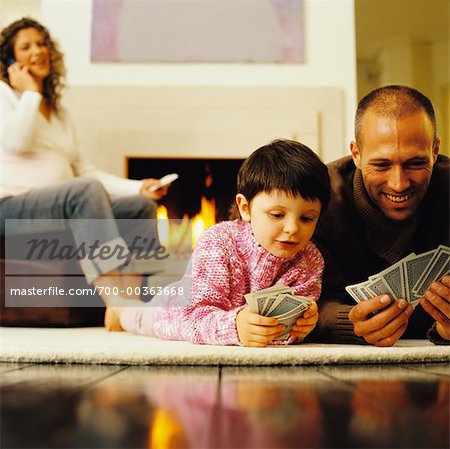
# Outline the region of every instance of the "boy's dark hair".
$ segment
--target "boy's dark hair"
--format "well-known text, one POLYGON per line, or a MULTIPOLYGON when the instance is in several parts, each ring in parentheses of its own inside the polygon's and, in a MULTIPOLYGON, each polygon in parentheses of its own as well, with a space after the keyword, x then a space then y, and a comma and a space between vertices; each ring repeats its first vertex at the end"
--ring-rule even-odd
MULTIPOLYGON (((274 190, 279 190, 294 196, 299 195, 306 200, 320 200, 323 212, 330 199, 330 181, 327 167, 311 149, 299 142, 283 139, 278 139, 254 151, 244 162, 239 170, 237 178, 237 193, 243 194, 249 203, 260 192, 270 192, 274 190)), ((232 207, 230 214, 231 219, 239 218, 237 207, 232 207)))
POLYGON ((363 133, 363 122, 364 116, 367 110, 371 109, 378 115, 385 117, 399 118, 419 112, 422 110, 426 113, 430 121, 433 131, 433 141, 436 137, 436 123, 435 112, 430 99, 417 90, 408 86, 398 85, 390 85, 378 88, 372 91, 363 98, 359 102, 355 116, 355 136, 357 144, 362 146, 364 138, 363 133))

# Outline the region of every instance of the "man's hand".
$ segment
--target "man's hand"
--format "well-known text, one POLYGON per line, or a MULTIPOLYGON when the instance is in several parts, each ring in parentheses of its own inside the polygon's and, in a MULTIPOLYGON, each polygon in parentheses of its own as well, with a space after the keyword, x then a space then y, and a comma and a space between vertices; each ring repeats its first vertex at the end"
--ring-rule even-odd
POLYGON ((319 316, 317 304, 314 301, 310 306, 305 312, 302 317, 300 317, 292 327, 292 329, 290 332, 290 336, 296 337, 302 339, 304 339, 314 328, 319 318, 319 316))
POLYGON ((282 333, 285 327, 284 325, 278 325, 278 319, 271 317, 265 317, 251 311, 250 307, 246 307, 239 312, 236 317, 236 325, 239 339, 244 346, 255 347, 264 347, 282 333))
POLYGON ((152 191, 149 190, 150 188, 159 184, 159 180, 152 178, 142 179, 142 186, 140 190, 140 194, 149 198, 155 201, 159 200, 166 195, 169 188, 170 184, 162 187, 156 190, 152 191))
POLYGON ((425 293, 420 302, 421 305, 428 314, 436 320, 436 329, 440 336, 446 340, 450 340, 450 276, 448 275, 442 278, 439 282, 433 282, 425 293))
POLYGON ((414 309, 403 299, 394 302, 388 295, 380 295, 365 301, 363 301, 351 309, 348 317, 354 326, 354 331, 356 335, 364 338, 366 342, 378 346, 393 346, 403 334, 407 326, 409 317, 414 309))
POLYGON ((23 66, 21 67, 19 63, 15 62, 7 69, 8 73, 9 80, 11 87, 20 92, 30 91, 39 92, 39 87, 35 79, 29 72, 28 66, 23 66))

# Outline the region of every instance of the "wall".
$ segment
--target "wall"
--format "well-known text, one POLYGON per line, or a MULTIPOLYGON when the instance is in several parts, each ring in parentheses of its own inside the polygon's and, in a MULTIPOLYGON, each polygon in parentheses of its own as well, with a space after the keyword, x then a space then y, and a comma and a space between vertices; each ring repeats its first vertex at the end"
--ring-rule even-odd
MULTIPOLYGON (((94 64, 90 63, 90 43, 92 6, 90 0, 40 0, 40 20, 49 27, 65 52, 68 71, 68 83, 73 86, 220 86, 244 86, 297 87, 319 86, 340 88, 343 93, 343 121, 342 138, 336 141, 334 152, 325 156, 328 160, 336 158, 348 152, 347 141, 353 137, 353 117, 356 104, 356 66, 354 30, 354 0, 305 0, 305 25, 306 63, 293 65, 271 64, 94 64)), ((298 109, 303 109, 300 103, 298 109)))
POLYGON ((128 156, 184 158, 245 158, 255 149, 277 138, 287 138, 301 141, 312 148, 325 160, 331 160, 337 148, 343 148, 345 144, 342 133, 343 125, 343 97, 341 89, 329 87, 213 86, 150 86, 73 86, 66 92, 65 99, 76 119, 82 149, 90 160, 107 171, 120 175, 126 174, 125 162, 128 156))
POLYGON ((365 0, 356 0, 355 4, 358 78, 358 98, 361 98, 373 89, 386 84, 406 84, 417 88, 430 98, 436 111, 437 127, 441 140, 441 151, 450 155, 450 2, 445 0, 379 0, 370 2, 365 0))
POLYGON ((39 19, 40 17, 41 4, 40 0, 0 0, 0 29, 2 29, 10 23, 24 16, 30 16, 39 19))
MULTIPOLYGON (((41 18, 50 28, 59 41, 66 54, 69 76, 69 83, 73 85, 144 85, 241 86, 314 86, 341 87, 344 92, 345 135, 348 139, 352 134, 353 117, 356 99, 356 84, 353 0, 305 0, 306 58, 308 63, 295 65, 267 64, 256 65, 240 64, 90 64, 91 1, 68 0, 64 1, 42 0, 41 18)), ((336 152, 337 157, 347 149, 338 148, 336 152)))
POLYGON ((429 97, 433 104, 436 114, 438 134, 440 135, 442 152, 450 155, 450 125, 449 115, 450 95, 449 60, 450 37, 437 35, 426 41, 416 41, 406 37, 388 41, 381 46, 374 63, 377 68, 377 76, 373 81, 369 90, 379 86, 391 84, 403 84, 412 86, 419 90, 429 97))

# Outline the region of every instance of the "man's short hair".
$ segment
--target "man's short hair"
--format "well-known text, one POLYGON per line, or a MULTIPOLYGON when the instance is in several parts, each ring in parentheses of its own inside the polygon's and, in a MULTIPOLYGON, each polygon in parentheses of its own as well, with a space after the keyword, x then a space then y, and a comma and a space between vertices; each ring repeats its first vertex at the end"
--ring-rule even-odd
POLYGON ((417 90, 408 86, 396 85, 388 85, 374 90, 361 99, 358 105, 355 117, 355 138, 360 147, 363 143, 363 121, 365 113, 368 109, 383 117, 388 117, 399 118, 420 112, 422 109, 427 114, 433 129, 433 142, 436 137, 436 121, 434 109, 429 98, 417 90))

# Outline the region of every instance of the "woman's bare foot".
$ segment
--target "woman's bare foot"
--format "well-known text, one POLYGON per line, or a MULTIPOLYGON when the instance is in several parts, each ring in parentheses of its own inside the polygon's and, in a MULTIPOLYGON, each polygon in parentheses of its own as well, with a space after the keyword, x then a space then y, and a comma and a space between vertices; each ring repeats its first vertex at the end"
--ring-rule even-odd
POLYGON ((124 331, 120 323, 120 316, 122 312, 122 307, 107 307, 105 312, 104 323, 105 328, 109 331, 124 331))

